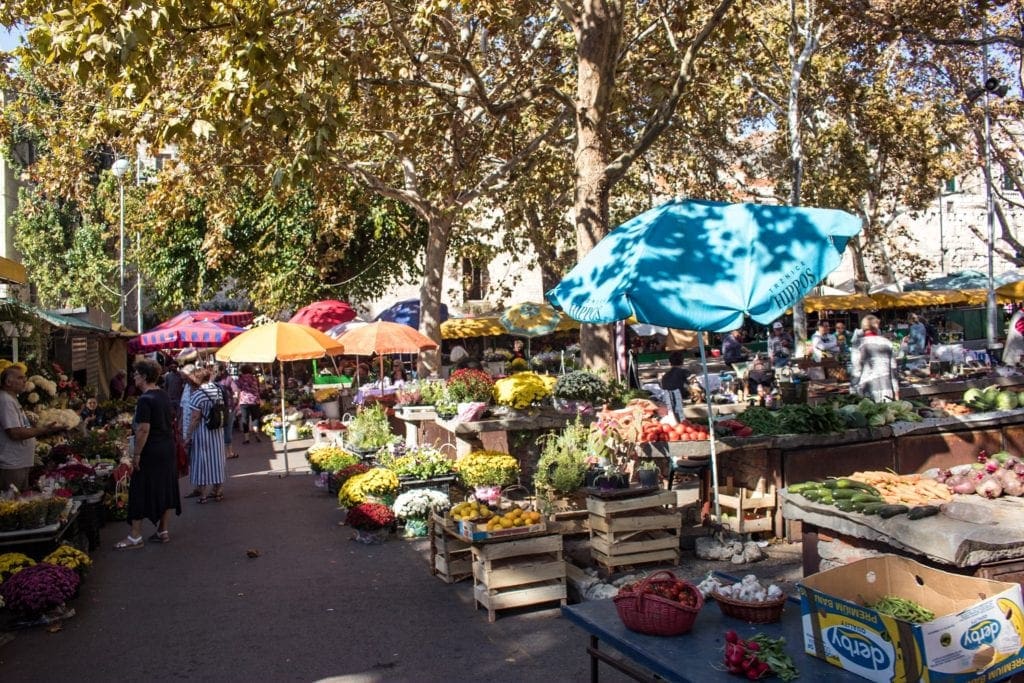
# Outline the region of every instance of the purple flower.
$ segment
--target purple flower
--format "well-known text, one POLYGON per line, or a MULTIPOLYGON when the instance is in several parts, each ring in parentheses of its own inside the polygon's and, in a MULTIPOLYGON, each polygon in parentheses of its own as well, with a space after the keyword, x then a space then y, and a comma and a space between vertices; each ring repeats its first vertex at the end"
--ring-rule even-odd
POLYGON ((34 566, 23 569, 0 585, 0 594, 9 609, 27 614, 39 614, 62 604, 73 596, 79 585, 80 579, 76 572, 68 568, 47 563, 40 563, 34 566))

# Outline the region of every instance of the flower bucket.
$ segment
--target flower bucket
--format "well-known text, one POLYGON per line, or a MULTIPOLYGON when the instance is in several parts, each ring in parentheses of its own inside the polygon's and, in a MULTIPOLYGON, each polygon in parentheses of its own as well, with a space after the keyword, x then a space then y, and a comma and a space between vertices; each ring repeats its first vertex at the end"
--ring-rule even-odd
POLYGON ((273 426, 274 434, 274 438, 275 442, 282 443, 284 439, 284 432, 282 427, 278 426, 273 426))
POLYGON ((337 399, 320 404, 326 418, 333 419, 340 419, 340 408, 337 399))
POLYGON ((657 486, 659 479, 659 472, 655 469, 637 469, 637 478, 640 486, 647 488, 653 488, 657 486))
POLYGON ((475 496, 477 500, 491 504, 497 504, 501 498, 501 486, 477 486, 475 489, 475 496))
POLYGON ((287 437, 289 441, 295 441, 299 440, 299 436, 298 425, 294 424, 290 424, 287 429, 287 437))

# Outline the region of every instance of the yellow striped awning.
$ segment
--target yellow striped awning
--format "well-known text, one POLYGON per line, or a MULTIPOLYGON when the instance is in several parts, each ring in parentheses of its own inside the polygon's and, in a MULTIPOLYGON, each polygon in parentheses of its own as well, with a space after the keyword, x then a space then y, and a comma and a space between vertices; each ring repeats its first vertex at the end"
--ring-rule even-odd
POLYGON ((877 306, 875 300, 865 294, 853 293, 838 295, 808 296, 804 300, 804 307, 806 312, 817 312, 831 310, 874 310, 877 306))
POLYGON ((500 322, 498 316, 481 316, 483 317, 451 318, 441 323, 440 328, 442 339, 459 339, 501 335, 507 332, 500 322))
MULTIPOLYGON (((1004 284, 1000 286, 996 289, 997 299, 1006 302, 1020 301, 1024 300, 1024 281, 1017 281, 1004 284)), ((984 292, 987 290, 978 290, 984 292)))
POLYGON ((27 274, 24 265, 20 263, 7 258, 0 257, 0 281, 19 285, 23 285, 27 283, 27 274))

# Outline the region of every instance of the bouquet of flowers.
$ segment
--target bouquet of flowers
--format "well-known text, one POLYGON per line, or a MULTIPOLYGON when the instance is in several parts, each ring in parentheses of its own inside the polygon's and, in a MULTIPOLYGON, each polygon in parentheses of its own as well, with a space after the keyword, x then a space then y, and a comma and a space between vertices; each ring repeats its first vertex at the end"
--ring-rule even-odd
POLYGON ((28 567, 34 566, 36 562, 27 556, 21 553, 12 552, 10 553, 0 554, 0 585, 12 576, 22 570, 28 567))
POLYGON ((61 605, 73 596, 78 588, 81 579, 74 570, 46 563, 41 563, 21 570, 0 584, 0 596, 8 608, 29 615, 40 614, 48 610, 61 605))
POLYGON ((517 460, 507 453, 491 451, 477 451, 468 454, 455 463, 455 468, 467 486, 502 486, 510 484, 516 480, 519 474, 519 464, 517 460))
POLYGON ((478 402, 489 403, 492 399, 494 381, 489 374, 481 370, 466 368, 453 371, 447 382, 447 396, 449 400, 457 403, 468 402, 478 402))
POLYGON ((339 392, 337 388, 323 388, 314 390, 314 398, 317 403, 323 403, 337 400, 339 396, 339 392))
POLYGON ((432 511, 442 512, 448 509, 451 504, 448 496, 439 491, 428 489, 414 489, 400 494, 393 505, 393 509, 396 517, 403 520, 420 519, 426 519, 432 511))
POLYGON ((395 521, 395 516, 390 507, 379 503, 362 502, 349 509, 346 518, 346 524, 360 531, 376 531, 391 526, 395 521))
POLYGON ((531 372, 520 372, 513 375, 499 380, 495 383, 494 392, 496 402, 500 405, 508 406, 517 409, 525 409, 533 403, 540 401, 550 396, 557 378, 551 376, 544 376, 531 372))
POLYGON ((72 546, 65 544, 56 549, 44 558, 42 562, 67 568, 77 572, 81 575, 91 566, 92 562, 89 556, 85 553, 72 546))
POLYGON ((399 481, 393 471, 384 468, 374 467, 363 473, 352 476, 341 486, 338 497, 340 505, 350 509, 370 498, 379 498, 384 499, 394 495, 399 486, 399 481))

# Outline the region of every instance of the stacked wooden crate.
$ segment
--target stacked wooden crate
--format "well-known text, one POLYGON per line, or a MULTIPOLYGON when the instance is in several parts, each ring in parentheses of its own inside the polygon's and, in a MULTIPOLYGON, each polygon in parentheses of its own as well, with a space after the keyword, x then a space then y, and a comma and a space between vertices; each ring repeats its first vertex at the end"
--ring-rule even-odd
POLYGON ((772 531, 774 522, 774 511, 777 504, 776 490, 774 485, 766 487, 764 479, 760 477, 753 488, 735 487, 731 476, 724 487, 720 487, 718 499, 722 514, 721 522, 733 531, 740 533, 748 533, 772 531))
POLYGON ((656 562, 679 563, 681 515, 676 505, 676 495, 674 491, 658 491, 648 495, 618 500, 604 500, 591 496, 587 502, 589 516, 591 556, 606 576, 620 567, 656 562))
POLYGON ((563 556, 562 536, 556 533, 522 539, 473 544, 471 548, 474 583, 474 597, 477 604, 488 610, 488 622, 494 622, 496 610, 539 604, 558 600, 562 606, 566 604, 566 571, 563 556))
POLYGON ((469 578, 472 574, 470 547, 469 543, 459 537, 457 529, 444 516, 433 513, 431 520, 431 530, 430 534, 431 548, 431 570, 433 575, 438 576, 445 582, 450 584, 469 578))

